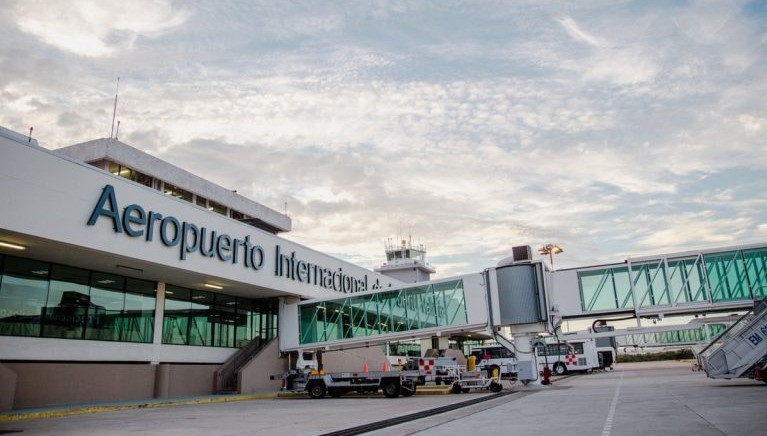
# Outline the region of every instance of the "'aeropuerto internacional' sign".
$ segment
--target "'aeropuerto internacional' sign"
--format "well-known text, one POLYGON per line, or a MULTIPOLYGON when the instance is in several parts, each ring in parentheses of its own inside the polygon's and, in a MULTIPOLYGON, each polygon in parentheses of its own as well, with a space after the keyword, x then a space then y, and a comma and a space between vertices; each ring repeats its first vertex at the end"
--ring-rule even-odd
MULTIPOLYGON (((114 232, 123 233, 132 238, 142 238, 147 242, 159 241, 168 248, 177 247, 181 262, 194 254, 232 264, 239 264, 253 271, 261 271, 266 264, 266 251, 262 246, 251 240, 251 236, 236 237, 170 216, 154 211, 148 211, 139 204, 133 204, 120 208, 113 185, 105 185, 99 198, 87 221, 87 225, 94 226, 100 218, 110 220, 114 232)), ((280 244, 274 244, 274 275, 309 285, 344 293, 352 293, 381 288, 378 278, 371 286, 367 273, 361 279, 345 273, 342 268, 332 269, 297 258, 295 251, 288 254, 282 254, 280 244)))

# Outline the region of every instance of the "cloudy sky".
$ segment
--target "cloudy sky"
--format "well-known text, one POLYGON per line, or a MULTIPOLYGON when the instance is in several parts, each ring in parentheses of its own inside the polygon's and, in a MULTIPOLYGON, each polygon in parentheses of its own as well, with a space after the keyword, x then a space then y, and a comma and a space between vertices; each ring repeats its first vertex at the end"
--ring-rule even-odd
POLYGON ((629 256, 767 241, 767 1, 594 2, 484 1, 71 1, 0 0, 0 126, 25 133, 31 125, 40 142, 49 149, 109 136, 116 79, 120 76, 119 139, 282 212, 286 203, 294 228, 287 238, 371 268, 383 262, 384 239, 412 232, 414 242, 423 243, 440 276, 479 271, 509 254, 512 246, 557 243, 566 251, 555 259, 559 268, 625 260, 629 256))

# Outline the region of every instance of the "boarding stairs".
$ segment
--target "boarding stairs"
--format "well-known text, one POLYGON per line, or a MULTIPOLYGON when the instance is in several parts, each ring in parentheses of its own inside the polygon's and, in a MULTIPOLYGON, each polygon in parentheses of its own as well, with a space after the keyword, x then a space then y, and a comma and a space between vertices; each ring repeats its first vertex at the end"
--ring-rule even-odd
POLYGON ((216 394, 241 394, 241 385, 240 372, 270 343, 278 339, 274 338, 267 340, 257 337, 250 341, 231 356, 217 369, 214 375, 214 389, 216 394))
POLYGON ((761 369, 767 356, 767 298, 756 303, 751 311, 727 329, 698 354, 698 364, 710 378, 721 378, 728 379, 749 376, 752 370, 757 366, 761 369))

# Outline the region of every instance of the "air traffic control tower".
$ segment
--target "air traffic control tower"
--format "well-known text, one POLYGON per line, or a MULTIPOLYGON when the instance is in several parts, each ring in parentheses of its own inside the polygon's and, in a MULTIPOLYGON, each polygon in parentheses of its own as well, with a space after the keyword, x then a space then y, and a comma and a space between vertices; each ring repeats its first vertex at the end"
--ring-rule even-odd
POLYGON ((437 271, 427 263, 425 258, 426 250, 422 244, 417 245, 413 245, 411 236, 406 239, 401 239, 399 246, 390 239, 387 239, 385 248, 386 252, 386 263, 374 270, 374 271, 406 283, 426 282, 430 280, 431 275, 437 271))

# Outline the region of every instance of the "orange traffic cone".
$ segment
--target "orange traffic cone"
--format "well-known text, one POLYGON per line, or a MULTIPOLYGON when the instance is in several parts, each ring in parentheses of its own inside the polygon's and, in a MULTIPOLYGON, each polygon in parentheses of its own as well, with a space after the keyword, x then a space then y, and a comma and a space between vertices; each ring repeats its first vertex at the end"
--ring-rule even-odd
POLYGON ((384 361, 383 366, 383 370, 384 372, 388 372, 389 371, 388 364, 386 361, 384 361))
POLYGON ((367 361, 365 361, 363 367, 363 372, 366 373, 368 372, 368 366, 367 361))

